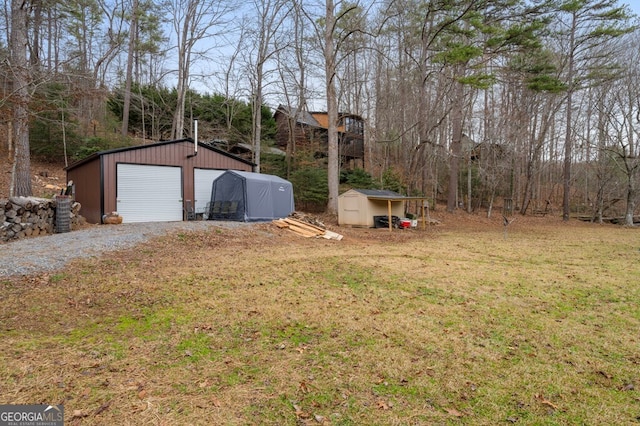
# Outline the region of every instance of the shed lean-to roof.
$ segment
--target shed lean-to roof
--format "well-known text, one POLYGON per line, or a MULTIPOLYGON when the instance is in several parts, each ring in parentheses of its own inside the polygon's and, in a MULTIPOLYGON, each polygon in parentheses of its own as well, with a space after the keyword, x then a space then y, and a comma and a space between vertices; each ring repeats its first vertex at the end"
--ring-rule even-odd
POLYGON ((352 189, 355 191, 367 196, 368 199, 375 200, 407 201, 412 200, 416 201, 419 200, 428 200, 430 197, 416 196, 405 196, 394 191, 388 190, 380 190, 358 189, 352 189))
MULTIPOLYGON (((89 162, 101 156, 121 152, 142 149, 146 149, 159 146, 184 142, 195 142, 190 138, 184 138, 184 139, 165 141, 142 145, 138 145, 127 147, 119 148, 97 152, 68 166, 66 170, 71 170, 81 165, 89 162)), ((251 166, 255 166, 255 164, 247 160, 220 149, 214 147, 210 145, 202 143, 198 143, 198 148, 203 148, 244 163, 251 166)))

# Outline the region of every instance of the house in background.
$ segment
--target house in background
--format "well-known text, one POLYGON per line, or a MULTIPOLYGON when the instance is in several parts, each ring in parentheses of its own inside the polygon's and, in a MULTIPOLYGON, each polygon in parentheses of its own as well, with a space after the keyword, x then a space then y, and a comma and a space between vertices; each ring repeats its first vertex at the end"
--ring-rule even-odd
MULTIPOLYGON (((276 123, 276 145, 283 151, 287 151, 287 145, 291 142, 295 143, 296 150, 302 148, 312 150, 316 158, 326 157, 328 152, 328 112, 309 112, 290 109, 280 105, 274 115, 276 123)), ((364 121, 362 117, 353 114, 339 113, 338 126, 339 151, 342 167, 349 168, 364 167, 364 121)))

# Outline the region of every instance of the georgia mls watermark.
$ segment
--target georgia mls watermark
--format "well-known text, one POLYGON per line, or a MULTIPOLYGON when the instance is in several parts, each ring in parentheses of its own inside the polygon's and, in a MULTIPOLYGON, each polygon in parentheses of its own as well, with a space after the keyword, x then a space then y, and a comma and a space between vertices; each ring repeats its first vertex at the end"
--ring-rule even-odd
POLYGON ((62 405, 0 405, 0 426, 64 426, 64 409, 62 405))

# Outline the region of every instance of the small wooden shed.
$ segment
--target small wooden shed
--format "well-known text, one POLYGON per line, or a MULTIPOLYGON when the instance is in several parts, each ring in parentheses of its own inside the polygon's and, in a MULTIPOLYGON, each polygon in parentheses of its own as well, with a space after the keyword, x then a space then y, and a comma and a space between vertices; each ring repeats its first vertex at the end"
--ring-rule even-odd
POLYGON ((98 152, 67 167, 67 179, 73 181, 75 186, 75 198, 82 206, 81 214, 91 223, 101 223, 103 215, 116 211, 123 217, 123 222, 156 222, 185 220, 190 213, 202 213, 210 199, 213 180, 228 170, 253 171, 253 163, 206 144, 196 144, 189 138, 98 152))
POLYGON ((405 209, 405 197, 395 191, 384 190, 351 189, 338 197, 338 219, 339 225, 343 225, 361 227, 372 227, 375 225, 374 220, 374 216, 385 216, 389 215, 403 217, 405 209))

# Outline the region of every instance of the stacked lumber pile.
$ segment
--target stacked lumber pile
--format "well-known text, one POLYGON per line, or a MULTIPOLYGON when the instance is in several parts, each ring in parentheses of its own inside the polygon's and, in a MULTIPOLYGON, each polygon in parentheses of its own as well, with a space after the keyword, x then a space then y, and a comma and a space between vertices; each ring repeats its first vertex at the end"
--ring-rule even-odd
MULTIPOLYGON (((8 199, 0 199, 0 241, 6 241, 28 237, 44 235, 54 232, 56 223, 56 201, 52 199, 29 197, 11 197, 8 199)), ((80 223, 82 219, 79 213, 81 207, 80 203, 75 202, 71 204, 70 219, 72 225, 76 225, 80 223)))
POLYGON ((281 229, 287 229, 299 235, 307 238, 316 237, 316 238, 321 237, 327 239, 342 240, 343 236, 340 234, 328 230, 323 226, 318 225, 305 220, 297 219, 291 216, 283 219, 274 220, 273 223, 281 229))

